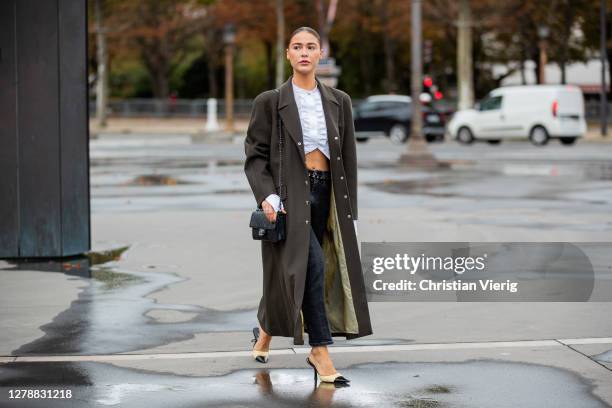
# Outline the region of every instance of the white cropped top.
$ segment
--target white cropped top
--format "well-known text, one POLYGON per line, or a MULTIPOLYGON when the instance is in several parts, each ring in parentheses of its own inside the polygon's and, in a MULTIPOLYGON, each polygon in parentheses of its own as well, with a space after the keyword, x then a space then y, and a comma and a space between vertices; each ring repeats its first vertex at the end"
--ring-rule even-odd
POLYGON ((292 80, 292 85, 297 106, 299 113, 303 136, 304 152, 308 153, 318 148, 329 160, 330 154, 327 136, 327 128, 318 83, 313 90, 308 90, 301 88, 295 85, 292 80))
MULTIPOLYGON (((327 130, 325 117, 318 83, 313 90, 307 90, 299 87, 291 81, 295 99, 299 114, 302 129, 304 150, 305 154, 310 152, 318 148, 329 160, 330 153, 327 135, 327 130)), ((276 212, 284 208, 278 194, 270 194, 266 199, 274 208, 276 212)), ((354 226, 357 235, 357 223, 354 219, 354 226)))

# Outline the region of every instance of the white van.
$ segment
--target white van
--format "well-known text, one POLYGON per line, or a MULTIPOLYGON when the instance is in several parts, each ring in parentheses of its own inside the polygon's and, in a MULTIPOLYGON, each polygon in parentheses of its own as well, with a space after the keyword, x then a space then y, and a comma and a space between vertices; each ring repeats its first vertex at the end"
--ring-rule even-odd
POLYGON ((472 109, 457 111, 449 123, 447 129, 452 138, 467 144, 479 139, 494 144, 498 143, 503 139, 514 139, 529 138, 535 145, 545 145, 550 138, 558 138, 564 144, 571 144, 586 133, 586 126, 583 95, 579 87, 568 85, 534 85, 530 86, 511 86, 494 89, 472 109))

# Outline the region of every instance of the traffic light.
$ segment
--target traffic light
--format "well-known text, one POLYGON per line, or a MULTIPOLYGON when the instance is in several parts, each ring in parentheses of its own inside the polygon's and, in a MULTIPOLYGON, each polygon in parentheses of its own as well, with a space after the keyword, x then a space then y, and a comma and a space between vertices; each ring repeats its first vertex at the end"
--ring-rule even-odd
POLYGON ((441 92, 436 84, 434 84, 432 77, 426 74, 423 78, 423 88, 422 92, 425 93, 429 94, 433 99, 438 100, 442 99, 443 97, 443 93, 441 92))
POLYGON ((423 62, 426 64, 430 64, 432 61, 432 52, 433 44, 431 40, 425 40, 423 43, 423 62))

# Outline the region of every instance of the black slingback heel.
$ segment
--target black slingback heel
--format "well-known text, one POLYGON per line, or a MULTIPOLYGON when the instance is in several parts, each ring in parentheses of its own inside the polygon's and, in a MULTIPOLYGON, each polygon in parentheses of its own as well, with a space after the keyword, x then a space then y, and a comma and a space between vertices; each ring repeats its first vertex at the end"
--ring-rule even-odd
POLYGON ((323 375, 319 374, 317 369, 314 364, 310 360, 308 356, 305 361, 313 368, 314 372, 314 377, 315 385, 317 380, 317 376, 319 377, 320 381, 330 383, 342 384, 346 384, 351 381, 342 375, 338 372, 328 375, 323 375))

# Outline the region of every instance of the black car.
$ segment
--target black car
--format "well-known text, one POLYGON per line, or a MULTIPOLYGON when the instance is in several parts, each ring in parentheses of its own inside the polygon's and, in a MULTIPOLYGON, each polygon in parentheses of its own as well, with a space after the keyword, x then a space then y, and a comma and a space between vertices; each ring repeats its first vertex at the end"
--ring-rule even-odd
MULTIPOLYGON (((411 97, 404 95, 375 95, 369 97, 354 109, 353 113, 356 136, 356 141, 365 142, 371 137, 383 134, 389 137, 392 142, 398 144, 404 143, 410 134, 411 124, 411 97)), ((428 142, 444 139, 445 129, 445 118, 442 114, 430 106, 424 105, 422 109, 423 119, 423 134, 428 142)))

